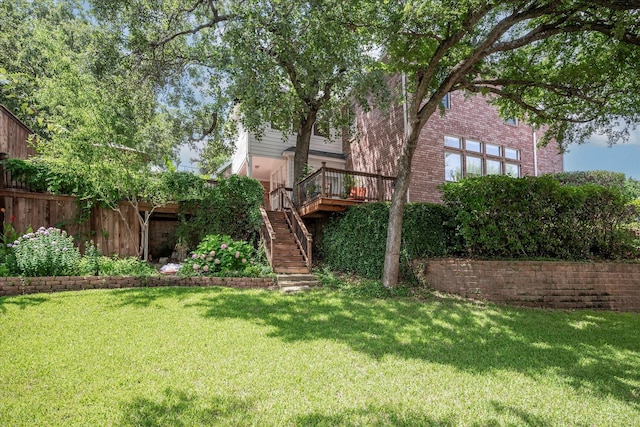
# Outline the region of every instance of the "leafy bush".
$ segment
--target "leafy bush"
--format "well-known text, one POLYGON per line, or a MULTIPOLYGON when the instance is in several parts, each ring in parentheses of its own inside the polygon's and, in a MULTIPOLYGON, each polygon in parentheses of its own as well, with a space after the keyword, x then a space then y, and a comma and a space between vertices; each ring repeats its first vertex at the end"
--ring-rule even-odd
POLYGON ((155 268, 151 265, 134 257, 119 258, 115 255, 112 257, 103 256, 98 248, 91 242, 86 242, 84 255, 80 261, 78 270, 80 275, 113 276, 123 276, 148 277, 157 274, 155 268))
MULTIPOLYGON (((342 216, 334 217, 325 229, 321 245, 321 254, 326 265, 331 269, 356 274, 362 277, 377 279, 381 278, 383 269, 389 213, 389 203, 369 203, 352 207, 342 216)), ((440 205, 425 203, 414 203, 406 206, 403 218, 402 258, 406 261, 416 258, 431 256, 443 256, 447 254, 454 234, 448 224, 452 218, 448 208, 440 205)))
POLYGON ((76 274, 80 257, 79 250, 73 245, 73 238, 64 231, 53 227, 48 228, 40 227, 37 231, 25 234, 14 242, 13 247, 16 259, 16 264, 20 273, 25 276, 60 276, 76 274))
POLYGON ((41 192, 48 192, 56 194, 76 194, 85 192, 87 183, 78 176, 70 173, 66 174, 52 171, 50 167, 46 164, 35 160, 9 159, 3 161, 5 170, 9 172, 12 180, 16 181, 25 185, 32 191, 41 192))
POLYGON ((569 185, 578 186, 588 184, 592 184, 609 188, 613 188, 622 191, 624 195, 632 199, 640 198, 640 182, 631 178, 626 178, 623 173, 607 171, 572 171, 553 174, 551 175, 563 185, 569 185))
POLYGON ((246 242, 242 241, 234 241, 229 235, 208 235, 198 244, 197 248, 188 259, 183 262, 179 273, 186 276, 191 275, 236 276, 255 276, 259 275, 259 269, 253 268, 255 252, 253 246, 246 242))
POLYGON ((215 186, 204 189, 202 198, 181 202, 182 220, 177 230, 177 237, 190 248, 194 248, 205 236, 214 234, 228 235, 237 240, 251 241, 257 238, 258 232, 261 225, 261 216, 258 208, 262 204, 264 190, 259 181, 251 178, 234 175, 228 178, 220 179, 215 186))
POLYGON ((515 258, 526 257, 563 259, 620 258, 630 256, 631 236, 628 229, 632 216, 628 197, 616 186, 606 187, 591 184, 575 185, 563 185, 553 176, 531 177, 516 179, 504 176, 486 176, 488 177, 466 179, 455 183, 448 183, 443 186, 443 200, 455 213, 455 220, 464 251, 470 256, 515 258))

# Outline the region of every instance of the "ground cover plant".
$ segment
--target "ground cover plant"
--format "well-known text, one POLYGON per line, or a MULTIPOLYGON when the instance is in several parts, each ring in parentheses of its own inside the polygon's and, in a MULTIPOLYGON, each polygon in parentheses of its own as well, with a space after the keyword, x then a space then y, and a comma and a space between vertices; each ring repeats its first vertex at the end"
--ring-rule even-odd
POLYGON ((590 425, 640 425, 640 315, 591 311, 568 312, 501 307, 436 296, 379 299, 324 289, 293 295, 265 291, 218 288, 153 288, 75 292, 0 298, 0 425, 23 426, 39 425, 60 426, 113 425, 122 426, 363 425, 479 425, 590 425))

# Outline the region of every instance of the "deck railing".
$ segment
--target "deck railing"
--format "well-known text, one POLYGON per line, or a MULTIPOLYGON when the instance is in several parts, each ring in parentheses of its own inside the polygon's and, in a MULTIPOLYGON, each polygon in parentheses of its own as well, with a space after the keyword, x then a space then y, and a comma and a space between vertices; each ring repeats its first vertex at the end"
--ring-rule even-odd
POLYGON ((297 210, 294 206, 286 191, 283 191, 283 197, 285 204, 290 206, 284 209, 284 210, 287 221, 301 250, 309 271, 311 271, 312 261, 312 235, 308 231, 297 210))
POLYGON ((265 243, 265 249, 266 255, 270 265, 273 265, 273 257, 274 241, 276 238, 275 233, 265 210, 261 205, 260 207, 260 211, 263 221, 263 225, 260 230, 260 234, 262 239, 265 243))
POLYGON ((294 204, 287 204, 284 196, 287 195, 287 199, 290 200, 293 194, 293 189, 286 187, 279 187, 269 193, 270 203, 272 210, 281 211, 287 208, 291 208, 294 204))
POLYGON ((368 201, 390 201, 392 196, 396 178, 379 174, 328 168, 323 161, 322 167, 302 180, 298 183, 298 198, 300 206, 321 197, 326 198, 349 199, 368 201))

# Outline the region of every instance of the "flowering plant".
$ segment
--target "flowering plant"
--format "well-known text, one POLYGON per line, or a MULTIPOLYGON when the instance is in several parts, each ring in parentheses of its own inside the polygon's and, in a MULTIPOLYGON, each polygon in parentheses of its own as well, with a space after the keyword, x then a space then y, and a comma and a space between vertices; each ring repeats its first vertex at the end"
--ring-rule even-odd
POLYGON ((72 237, 67 235, 66 231, 51 227, 47 228, 41 227, 36 231, 28 233, 15 240, 12 247, 14 251, 19 272, 26 276, 52 276, 71 275, 75 274, 80 258, 79 250, 74 246, 72 237))
POLYGON ((190 257, 184 261, 180 271, 183 274, 224 275, 242 275, 245 271, 253 262, 252 260, 255 252, 254 248, 248 243, 243 241, 235 241, 230 237, 226 235, 209 235, 202 240, 195 251, 191 253, 190 257))

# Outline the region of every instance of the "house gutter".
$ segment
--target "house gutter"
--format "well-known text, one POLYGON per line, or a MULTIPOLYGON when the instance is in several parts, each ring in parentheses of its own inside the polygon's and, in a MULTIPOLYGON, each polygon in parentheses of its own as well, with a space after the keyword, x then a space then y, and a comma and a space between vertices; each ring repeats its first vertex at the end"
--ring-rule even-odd
POLYGON ((538 169, 537 148, 537 136, 535 128, 533 130, 533 150, 534 170, 534 176, 538 177, 538 169))
MULTIPOLYGON (((406 77, 406 73, 402 71, 401 78, 402 87, 403 107, 403 144, 405 139, 406 140, 408 132, 408 119, 407 98, 406 77)), ((409 188, 407 190, 407 202, 410 202, 409 188)))

